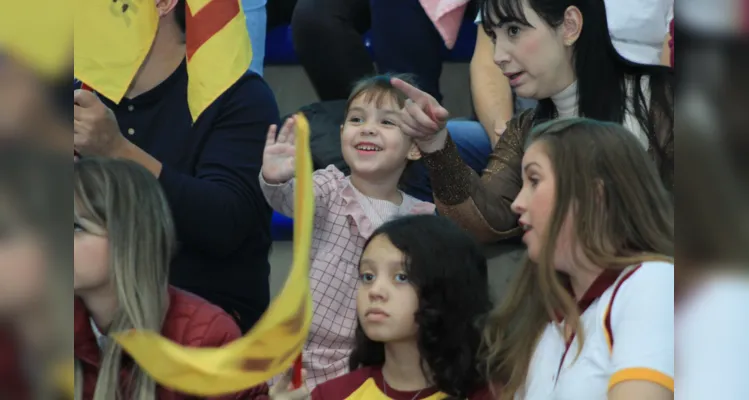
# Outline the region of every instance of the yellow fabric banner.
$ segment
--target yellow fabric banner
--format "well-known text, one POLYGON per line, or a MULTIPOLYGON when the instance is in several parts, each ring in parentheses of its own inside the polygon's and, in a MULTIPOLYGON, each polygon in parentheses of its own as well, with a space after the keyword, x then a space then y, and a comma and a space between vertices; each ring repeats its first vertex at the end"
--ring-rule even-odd
MULTIPOLYGON (((392 398, 383 393, 372 378, 370 378, 353 393, 343 400, 392 400, 392 398)), ((447 395, 441 392, 439 392, 427 397, 421 399, 424 400, 442 400, 448 397, 447 395)))
POLYGON ((156 34, 159 19, 155 3, 151 0, 109 0, 105 1, 75 0, 74 63, 74 76, 107 98, 117 103, 122 99, 150 50, 156 34))
POLYGON ((258 385, 287 370, 293 363, 302 350, 309 332, 312 316, 312 301, 309 280, 309 258, 315 209, 312 179, 312 164, 309 145, 309 125, 302 113, 297 116, 296 149, 296 167, 293 265, 282 291, 272 302, 267 311, 247 335, 220 348, 190 348, 179 345, 153 332, 133 331, 117 334, 113 337, 152 378, 162 386, 184 393, 199 396, 216 396, 233 393, 258 385))
POLYGON ((186 49, 188 64, 188 103, 193 121, 197 120, 201 113, 240 78, 248 70, 252 57, 251 43, 246 27, 244 14, 240 6, 240 0, 187 0, 186 19, 186 49))

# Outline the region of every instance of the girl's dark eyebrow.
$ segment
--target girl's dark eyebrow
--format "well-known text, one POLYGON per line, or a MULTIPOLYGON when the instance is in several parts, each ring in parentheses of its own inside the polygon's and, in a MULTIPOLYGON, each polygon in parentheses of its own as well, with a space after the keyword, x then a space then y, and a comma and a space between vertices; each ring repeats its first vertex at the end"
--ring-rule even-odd
POLYGON ((524 26, 530 26, 529 24, 517 18, 508 16, 504 16, 506 17, 500 17, 497 26, 501 28, 504 25, 511 23, 515 23, 524 26))

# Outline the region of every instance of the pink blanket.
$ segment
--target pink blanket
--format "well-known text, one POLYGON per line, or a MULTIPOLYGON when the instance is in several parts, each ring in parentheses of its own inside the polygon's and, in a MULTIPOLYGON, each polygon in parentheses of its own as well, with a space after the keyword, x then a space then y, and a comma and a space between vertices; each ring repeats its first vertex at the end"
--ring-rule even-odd
POLYGON ((444 41, 448 49, 452 49, 455 44, 465 11, 467 4, 470 0, 419 0, 427 15, 434 24, 444 41))

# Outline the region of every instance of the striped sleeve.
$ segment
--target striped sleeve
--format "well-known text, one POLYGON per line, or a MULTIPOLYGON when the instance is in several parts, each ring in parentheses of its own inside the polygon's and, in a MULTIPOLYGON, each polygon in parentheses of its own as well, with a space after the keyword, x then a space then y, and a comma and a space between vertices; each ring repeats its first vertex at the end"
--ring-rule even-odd
POLYGON ((673 391, 674 387, 674 268, 672 264, 663 262, 646 262, 634 273, 624 275, 609 308, 610 318, 607 334, 611 344, 612 374, 609 384, 609 389, 621 382, 633 380, 643 380, 653 382, 673 391))

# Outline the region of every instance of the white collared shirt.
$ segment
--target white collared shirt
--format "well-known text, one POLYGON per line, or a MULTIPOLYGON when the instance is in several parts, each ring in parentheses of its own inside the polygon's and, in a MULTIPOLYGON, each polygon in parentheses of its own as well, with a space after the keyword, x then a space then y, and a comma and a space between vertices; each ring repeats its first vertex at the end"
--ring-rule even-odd
POLYGON ((98 347, 102 350, 105 348, 108 343, 109 338, 101 332, 92 318, 89 318, 90 324, 93 332, 97 341, 98 347))
POLYGON ((556 322, 549 323, 542 335, 533 354, 523 393, 517 394, 516 399, 533 400, 605 400, 610 388, 620 382, 631 380, 644 380, 654 382, 674 391, 674 265, 666 262, 644 262, 639 268, 635 266, 625 269, 614 284, 603 292, 581 316, 585 342, 579 357, 575 357, 578 351, 578 341, 574 339, 566 352, 566 342, 556 322), (607 316, 610 312, 610 330, 606 325, 607 316), (611 300, 615 290, 617 295, 611 300))

